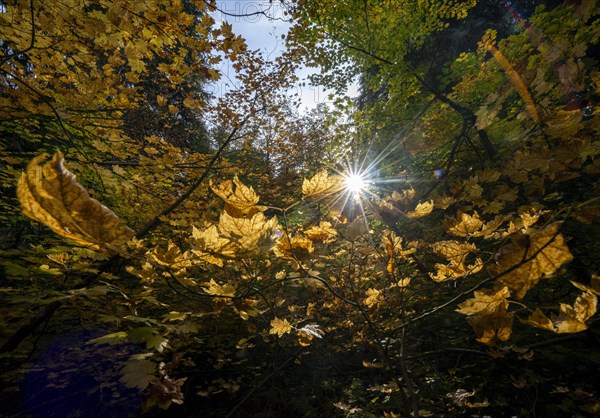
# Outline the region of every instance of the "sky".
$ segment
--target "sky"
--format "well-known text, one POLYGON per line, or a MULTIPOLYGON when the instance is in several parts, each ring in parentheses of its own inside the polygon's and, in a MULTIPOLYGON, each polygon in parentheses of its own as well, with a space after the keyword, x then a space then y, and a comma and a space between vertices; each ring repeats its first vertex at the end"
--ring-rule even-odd
MULTIPOLYGON (((280 54, 284 46, 284 42, 281 38, 281 34, 286 34, 290 24, 284 21, 283 8, 277 0, 271 2, 267 0, 256 1, 250 0, 217 0, 217 6, 220 11, 216 11, 213 16, 217 22, 227 21, 232 24, 234 33, 242 35, 246 40, 249 50, 259 49, 265 52, 268 56, 273 58, 280 54), (253 15, 259 11, 266 11, 269 17, 262 15, 253 15), (247 16, 239 17, 241 15, 252 15, 247 16)), ((307 83, 306 87, 298 85, 290 94, 300 93, 301 103, 299 109, 301 113, 314 108, 320 103, 329 101, 327 97, 329 92, 324 90, 321 86, 312 86, 307 83)), ((234 73, 230 68, 229 62, 223 62, 221 70, 224 75, 216 87, 217 91, 213 93, 218 96, 232 87, 227 84, 234 73)), ((300 82, 305 81, 310 74, 319 70, 302 68, 298 72, 300 82)), ((356 95, 356 88, 352 88, 351 95, 356 95)))

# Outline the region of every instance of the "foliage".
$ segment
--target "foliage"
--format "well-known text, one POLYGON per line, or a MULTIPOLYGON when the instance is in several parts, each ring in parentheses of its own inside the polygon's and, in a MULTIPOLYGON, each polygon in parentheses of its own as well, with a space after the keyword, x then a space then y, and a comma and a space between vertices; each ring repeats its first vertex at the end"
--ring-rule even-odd
MULTIPOLYGON (((453 21, 464 19, 475 2, 438 1, 377 3, 296 2, 287 9, 295 25, 287 37, 288 51, 273 64, 249 51, 227 23, 215 29, 211 2, 62 3, 55 8, 34 1, 2 6, 3 131, 9 134, 3 153, 3 187, 19 200, 22 214, 52 230, 53 234, 19 217, 2 225, 14 239, 2 247, 2 358, 5 392, 24 391, 24 405, 9 404, 10 413, 36 414, 43 409, 53 416, 128 414, 236 416, 594 416, 600 409, 598 389, 589 371, 597 368, 597 306, 600 284, 596 235, 600 215, 598 188, 599 75, 594 55, 600 33, 600 10, 593 0, 539 11, 504 40, 492 31, 484 34, 478 48, 452 57, 441 72, 429 72, 424 64, 428 44, 453 21), (349 109, 349 116, 321 107, 308 116, 295 115, 281 95, 303 50, 309 62, 323 67, 325 81, 338 88, 359 74, 372 98, 349 109), (196 116, 205 109, 215 127, 213 153, 202 154, 150 127, 147 136, 127 133, 131 115, 146 107, 177 124, 182 105, 196 116), (221 52, 236 64, 243 87, 213 103, 205 102, 192 77, 201 83, 219 77, 214 67, 221 52), (98 411, 69 402, 64 393, 77 390, 103 400, 98 411), (350 190, 344 178, 351 174, 366 178, 361 191, 350 190), (154 85, 141 82, 158 71, 166 77, 154 85), (401 139, 394 119, 409 121, 401 139), (338 158, 352 159, 349 167, 333 166, 338 158), (290 152, 305 141, 311 145, 304 151, 290 152), (51 160, 41 153, 58 147, 51 160), (51 361, 54 346, 63 358, 51 361), (43 387, 37 396, 31 379, 43 387), (96 126, 109 113, 108 125, 96 126)), ((190 130, 191 136, 207 134, 198 126, 190 130)), ((9 197, 3 204, 18 210, 9 197)))

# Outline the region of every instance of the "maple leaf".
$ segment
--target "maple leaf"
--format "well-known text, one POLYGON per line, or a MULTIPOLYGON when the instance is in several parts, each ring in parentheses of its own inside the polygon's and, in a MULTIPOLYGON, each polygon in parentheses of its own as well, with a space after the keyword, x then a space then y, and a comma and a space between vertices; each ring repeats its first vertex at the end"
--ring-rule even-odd
POLYGON ((157 367, 156 363, 148 360, 135 358, 127 361, 121 372, 123 375, 120 380, 129 388, 137 388, 143 390, 147 388, 151 383, 158 380, 154 374, 156 373, 157 367))
POLYGON ((155 247, 153 250, 148 252, 149 258, 161 266, 166 266, 178 270, 190 266, 189 253, 182 253, 179 248, 170 239, 166 250, 164 250, 159 246, 155 247))
POLYGON ((416 207, 414 211, 407 212, 407 216, 411 218, 420 218, 425 216, 432 212, 432 211, 434 207, 434 201, 431 201, 427 202, 419 203, 416 207))
POLYGON ((448 264, 444 264, 436 263, 436 267, 437 271, 435 275, 433 273, 429 273, 430 277, 437 282, 442 282, 451 279, 455 280, 470 274, 476 273, 482 270, 483 266, 483 261, 478 257, 473 265, 465 265, 463 262, 457 263, 453 261, 448 264))
POLYGON ((565 243, 562 236, 558 231, 561 224, 555 223, 541 230, 529 228, 526 234, 518 233, 512 235, 510 243, 502 247, 496 257, 497 263, 488 269, 491 275, 498 275, 511 268, 515 268, 501 277, 497 281, 498 286, 507 286, 514 292, 514 296, 519 300, 523 298, 529 289, 535 286, 542 277, 555 273, 562 265, 571 261, 573 257, 565 243))
POLYGON ((478 291, 474 291, 474 297, 466 300, 466 301, 458 305, 460 307, 456 311, 468 316, 473 315, 492 312, 501 307, 505 310, 508 308, 508 302, 507 298, 511 295, 508 287, 504 287, 496 292, 490 289, 478 291))
POLYGON ((453 235, 461 237, 466 237, 478 231, 484 224, 484 222, 480 218, 476 211, 471 215, 458 211, 456 218, 446 218, 444 225, 447 232, 453 235))
POLYGON ((231 259, 235 258, 235 244, 229 239, 221 236, 216 225, 212 225, 204 230, 201 230, 195 227, 192 228, 192 252, 203 260, 221 267, 223 266, 223 259, 231 259))
POLYGON ((144 282, 153 283, 157 276, 153 266, 147 260, 142 266, 141 271, 132 266, 125 267, 125 269, 128 273, 139 277, 144 282))
POLYGON ((179 321, 183 320, 188 316, 189 312, 183 312, 171 311, 171 312, 163 316, 163 322, 170 321, 179 321))
POLYGON ((292 328, 291 324, 286 320, 288 319, 280 319, 276 317, 270 322, 271 328, 269 332, 271 334, 275 334, 281 337, 285 334, 291 332, 292 328))
POLYGON ((247 320, 251 317, 255 317, 259 315, 261 311, 257 307, 258 303, 256 300, 250 299, 237 299, 233 301, 233 306, 234 308, 243 320, 247 320))
POLYGON ((395 254, 396 255, 403 259, 408 259, 410 255, 414 254, 417 250, 415 242, 409 242, 407 248, 405 249, 402 244, 403 242, 403 237, 397 236, 395 232, 387 230, 385 230, 382 235, 382 246, 385 250, 389 258, 390 257, 395 254))
POLYGON ((229 180, 221 183, 216 187, 211 184, 211 188, 225 203, 225 210, 233 217, 251 217, 257 213, 266 210, 266 207, 262 206, 257 206, 259 199, 253 188, 245 185, 235 176, 233 181, 229 180))
POLYGON ((507 312, 506 308, 501 304, 496 307, 495 311, 481 311, 483 314, 474 315, 469 318, 469 322, 477 334, 477 341, 490 346, 494 346, 497 341, 507 341, 510 337, 512 330, 512 326, 515 314, 507 312))
POLYGON ((325 221, 321 221, 318 226, 313 226, 303 232, 311 240, 315 242, 321 242, 326 243, 333 242, 337 234, 336 230, 332 227, 330 222, 325 221))
POLYGON ((371 288, 366 291, 366 294, 368 296, 364 299, 364 303, 367 307, 372 308, 379 305, 383 300, 383 296, 380 291, 376 289, 371 288))
POLYGON ((259 251, 264 251, 272 246, 273 241, 271 239, 278 225, 277 218, 267 219, 262 212, 256 212, 251 218, 231 216, 227 211, 221 213, 219 225, 219 234, 232 242, 237 256, 248 256, 254 254, 259 251))
POLYGON ((108 344, 112 346, 126 342, 128 338, 128 334, 125 332, 118 332, 114 333, 108 334, 98 338, 93 339, 88 341, 87 344, 108 344))
POLYGON ((267 219, 262 212, 256 212, 251 218, 245 217, 234 217, 225 211, 221 213, 219 224, 210 226, 202 231, 194 227, 192 233, 192 252, 204 260, 223 267, 223 260, 230 260, 239 257, 247 257, 266 252, 273 246, 273 236, 278 225, 277 217, 267 219))
POLYGON ((322 198, 342 190, 344 186, 344 182, 342 178, 338 176, 329 177, 327 171, 323 170, 313 176, 310 180, 304 179, 302 187, 302 193, 309 197, 316 199, 322 198))
POLYGON ((286 235, 279 239, 279 240, 274 248, 274 252, 278 257, 287 258, 297 258, 300 260, 306 260, 314 250, 312 241, 305 237, 301 236, 295 236, 290 238, 286 235))
POLYGON ((51 161, 41 166, 39 165, 47 158, 47 154, 42 154, 34 158, 29 164, 19 180, 17 188, 17 195, 25 215, 47 226, 59 235, 72 240, 81 245, 97 250, 117 250, 133 237, 133 231, 122 223, 120 219, 113 212, 91 197, 83 187, 75 181, 75 176, 62 166, 64 159, 62 154, 59 150, 53 157, 51 161))
POLYGON ((554 325, 550 319, 537 307, 536 310, 531 314, 527 320, 523 320, 522 322, 538 328, 545 329, 554 332, 555 330, 554 325))
POLYGON ((576 333, 587 329, 585 322, 597 312, 597 297, 591 292, 585 292, 578 296, 573 306, 565 304, 560 305, 559 315, 552 320, 557 333, 576 333))
POLYGON ((531 314, 527 320, 521 321, 535 327, 552 331, 559 334, 566 333, 575 333, 583 331, 587 329, 585 322, 595 314, 597 310, 597 297, 592 291, 585 291, 578 296, 573 306, 561 302, 558 315, 553 315, 549 318, 538 308, 531 314))
POLYGON ((477 250, 476 244, 470 244, 457 241, 439 241, 432 245, 434 252, 442 256, 448 260, 457 263, 462 263, 469 254, 477 250))
POLYGON ((235 294, 236 288, 229 284, 220 285, 213 279, 211 279, 210 282, 203 283, 202 285, 204 288, 206 293, 210 295, 220 296, 233 297, 235 294))

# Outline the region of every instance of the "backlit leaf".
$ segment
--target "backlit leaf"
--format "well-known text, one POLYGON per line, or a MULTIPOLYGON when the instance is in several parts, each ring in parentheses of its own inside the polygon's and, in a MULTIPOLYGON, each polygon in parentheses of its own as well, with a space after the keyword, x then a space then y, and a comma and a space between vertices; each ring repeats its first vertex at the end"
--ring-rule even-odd
POLYGON ((528 320, 523 321, 523 322, 535 327, 555 332, 554 325, 550 319, 537 307, 536 310, 529 316, 528 320))
POLYGON ((482 311, 486 314, 476 315, 470 317, 469 321, 478 336, 477 341, 490 346, 495 345, 497 341, 507 341, 510 337, 512 330, 512 326, 515 314, 507 312, 503 305, 499 305, 494 311, 490 312, 482 311))
POLYGON ((530 288, 535 286, 542 277, 555 273, 563 264, 571 261, 573 257, 565 243, 563 237, 558 231, 560 224, 555 223, 542 230, 529 228, 526 234, 517 233, 511 236, 511 242, 503 247, 496 257, 497 263, 489 268, 489 272, 495 276, 512 268, 514 269, 500 277, 497 283, 501 286, 508 286, 514 293, 514 297, 521 300, 530 288))
POLYGON ((508 301, 507 299, 510 295, 508 287, 504 287, 496 292, 492 290, 483 290, 474 292, 474 297, 466 300, 466 301, 458 305, 459 309, 455 310, 462 314, 471 316, 476 314, 489 313, 496 311, 501 306, 505 311, 508 307, 508 301))
POLYGON ((302 187, 302 192, 307 196, 313 197, 318 199, 342 190, 344 182, 339 176, 334 176, 330 177, 326 171, 322 170, 312 177, 310 180, 304 179, 302 187))
POLYGON ((117 249, 126 243, 134 234, 132 230, 123 224, 115 214, 96 200, 90 197, 88 193, 80 184, 75 181, 75 176, 63 167, 63 154, 59 151, 53 157, 51 161, 41 166, 47 155, 43 154, 33 159, 19 180, 17 190, 18 197, 25 215, 46 225, 59 235, 72 240, 79 244, 97 250, 108 250, 117 249))
POLYGON ((440 241, 432 245, 433 250, 438 254, 447 259, 456 263, 462 263, 469 254, 477 250, 476 245, 457 241, 440 241))
POLYGON ((271 334, 275 334, 281 337, 285 334, 289 333, 292 329, 292 327, 286 319, 282 319, 276 318, 270 321, 271 328, 269 332, 271 334))
POLYGON ((257 206, 259 199, 253 188, 245 185, 235 176, 233 181, 229 180, 223 182, 216 186, 211 184, 211 188, 225 203, 225 209, 231 216, 238 217, 251 217, 258 212, 264 211, 267 208, 262 206, 257 206))
POLYGON ((476 211, 471 215, 464 213, 459 211, 455 218, 447 218, 444 223, 447 232, 453 235, 461 237, 466 237, 478 231, 484 224, 484 223, 480 218, 476 211))
POLYGON ((382 301, 383 303, 383 296, 380 291, 376 289, 371 288, 366 291, 366 296, 368 296, 364 299, 364 303, 367 307, 372 308, 378 306, 382 301))
POLYGON ((295 257, 300 260, 307 259, 314 250, 312 241, 305 237, 301 236, 295 236, 291 238, 287 236, 282 236, 279 240, 274 248, 274 252, 278 257, 291 258, 295 257))
POLYGON ((304 231, 305 235, 311 240, 315 242, 330 242, 334 241, 337 234, 336 230, 331 226, 331 223, 325 221, 321 221, 318 226, 314 226, 304 231))
POLYGON ((431 201, 427 202, 419 203, 416 207, 414 211, 407 212, 407 216, 411 218, 420 218, 425 216, 432 212, 434 205, 433 201, 431 201))

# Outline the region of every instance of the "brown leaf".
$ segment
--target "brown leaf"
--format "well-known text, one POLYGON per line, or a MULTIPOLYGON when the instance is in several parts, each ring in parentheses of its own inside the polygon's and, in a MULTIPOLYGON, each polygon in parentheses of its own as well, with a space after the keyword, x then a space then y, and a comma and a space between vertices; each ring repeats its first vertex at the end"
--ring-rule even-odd
POLYGON ((36 157, 31 161, 19 180, 17 188, 17 195, 25 215, 47 226, 59 235, 72 240, 81 245, 97 250, 116 250, 132 238, 134 234, 132 230, 123 224, 115 214, 96 200, 90 197, 87 191, 75 180, 75 176, 63 167, 63 155, 59 150, 47 164, 40 165, 47 157, 46 153, 36 157))

